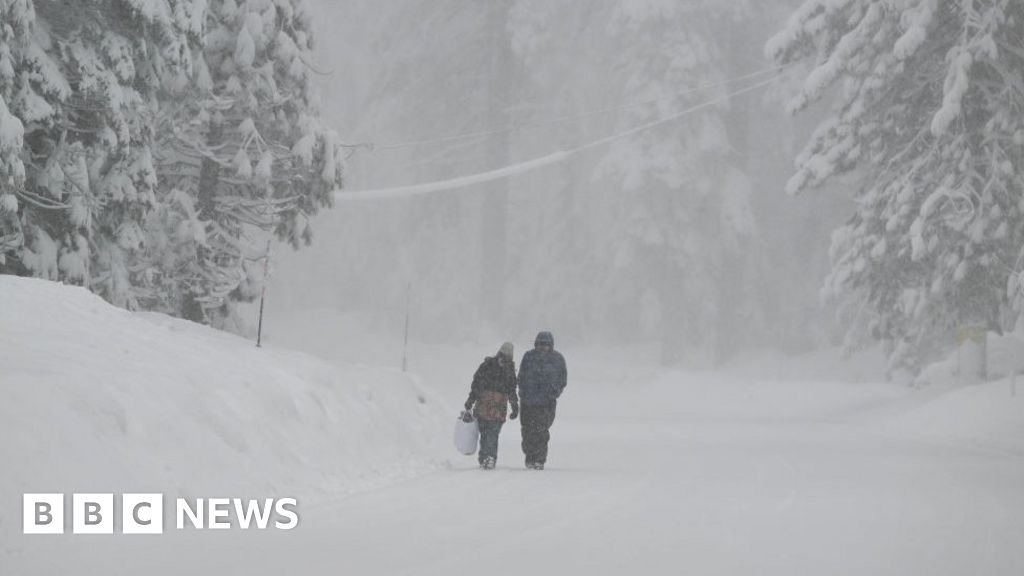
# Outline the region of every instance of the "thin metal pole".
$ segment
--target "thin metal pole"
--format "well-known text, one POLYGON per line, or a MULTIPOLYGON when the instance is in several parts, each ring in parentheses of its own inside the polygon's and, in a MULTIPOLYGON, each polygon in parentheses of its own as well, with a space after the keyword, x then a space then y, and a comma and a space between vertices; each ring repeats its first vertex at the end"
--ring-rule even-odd
POLYGON ((268 239, 264 262, 264 275, 262 281, 259 312, 257 340, 256 347, 261 347, 262 330, 265 298, 266 286, 269 268, 269 258, 270 254, 271 240, 268 239))
POLYGON ((407 287, 407 293, 405 315, 404 338, 403 349, 402 370, 403 372, 407 371, 407 358, 409 329, 410 307, 411 292, 412 282, 410 281, 407 287))

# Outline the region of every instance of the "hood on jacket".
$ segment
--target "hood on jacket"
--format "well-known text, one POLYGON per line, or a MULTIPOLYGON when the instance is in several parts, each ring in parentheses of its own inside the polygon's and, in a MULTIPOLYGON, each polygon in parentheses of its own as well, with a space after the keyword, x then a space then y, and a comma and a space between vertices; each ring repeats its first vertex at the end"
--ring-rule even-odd
POLYGON ((552 333, 547 331, 543 331, 538 333, 536 337, 534 345, 537 347, 542 345, 546 345, 552 348, 554 347, 554 341, 552 333))
POLYGON ((504 342, 501 346, 496 356, 504 356, 505 358, 510 360, 513 359, 514 353, 514 345, 510 342, 504 342))

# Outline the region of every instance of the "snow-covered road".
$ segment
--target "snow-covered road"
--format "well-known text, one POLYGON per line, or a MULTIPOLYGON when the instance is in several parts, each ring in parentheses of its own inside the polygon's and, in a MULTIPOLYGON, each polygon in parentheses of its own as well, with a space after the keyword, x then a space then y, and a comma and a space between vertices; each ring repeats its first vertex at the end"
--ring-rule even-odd
MULTIPOLYGON (((899 399, 891 388, 796 384, 762 385, 706 377, 658 382, 580 382, 565 400, 555 429, 549 469, 539 473, 522 469, 516 426, 504 433, 499 469, 491 474, 474 469, 471 461, 459 461, 452 469, 308 513, 309 538, 297 544, 321 569, 309 573, 342 573, 350 569, 388 574, 450 574, 479 569, 494 574, 894 574, 1024 574, 1024 460, 1021 456, 870 432, 871 414, 899 399)), ((265 562, 281 556, 270 552, 265 562)))
POLYGON ((304 502, 301 528, 290 532, 177 533, 154 539, 109 538, 62 540, 78 551, 50 558, 55 564, 89 575, 101 564, 113 574, 180 574, 186 565, 196 574, 413 574, 634 574, 1009 575, 1024 574, 1024 456, 994 447, 922 439, 886 426, 894 413, 929 396, 893 386, 814 383, 766 383, 712 375, 673 376, 574 380, 560 407, 547 471, 537 472, 522 469, 517 422, 503 432, 497 471, 476 470, 474 459, 453 456, 450 466, 422 477, 329 502, 304 502))

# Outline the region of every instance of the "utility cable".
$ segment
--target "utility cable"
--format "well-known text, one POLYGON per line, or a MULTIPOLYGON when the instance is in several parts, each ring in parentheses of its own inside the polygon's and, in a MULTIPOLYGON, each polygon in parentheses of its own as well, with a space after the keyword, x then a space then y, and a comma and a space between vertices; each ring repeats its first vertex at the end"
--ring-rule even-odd
POLYGON ((774 77, 698 104, 666 117, 642 124, 631 129, 578 146, 500 168, 475 174, 439 181, 394 187, 351 191, 339 190, 334 192, 335 199, 343 201, 387 199, 415 196, 440 191, 457 189, 488 182, 534 170, 541 167, 561 162, 577 154, 670 122, 766 86, 778 80, 774 77))

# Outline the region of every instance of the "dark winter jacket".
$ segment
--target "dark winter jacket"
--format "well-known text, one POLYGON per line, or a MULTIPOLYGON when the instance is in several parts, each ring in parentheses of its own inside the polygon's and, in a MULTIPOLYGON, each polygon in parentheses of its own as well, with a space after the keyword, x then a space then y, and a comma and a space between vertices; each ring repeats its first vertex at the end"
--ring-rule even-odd
POLYGON ((474 376, 468 401, 475 402, 474 413, 479 419, 504 422, 506 419, 508 404, 511 403, 513 410, 517 412, 519 407, 519 401, 516 389, 516 374, 514 361, 509 360, 503 367, 496 357, 487 357, 479 367, 474 376))
POLYGON ((523 404, 534 406, 554 403, 562 393, 567 383, 567 372, 565 360, 561 354, 553 349, 553 339, 550 333, 543 332, 538 335, 535 345, 547 344, 551 350, 531 350, 525 353, 521 362, 518 381, 520 398, 523 404))

